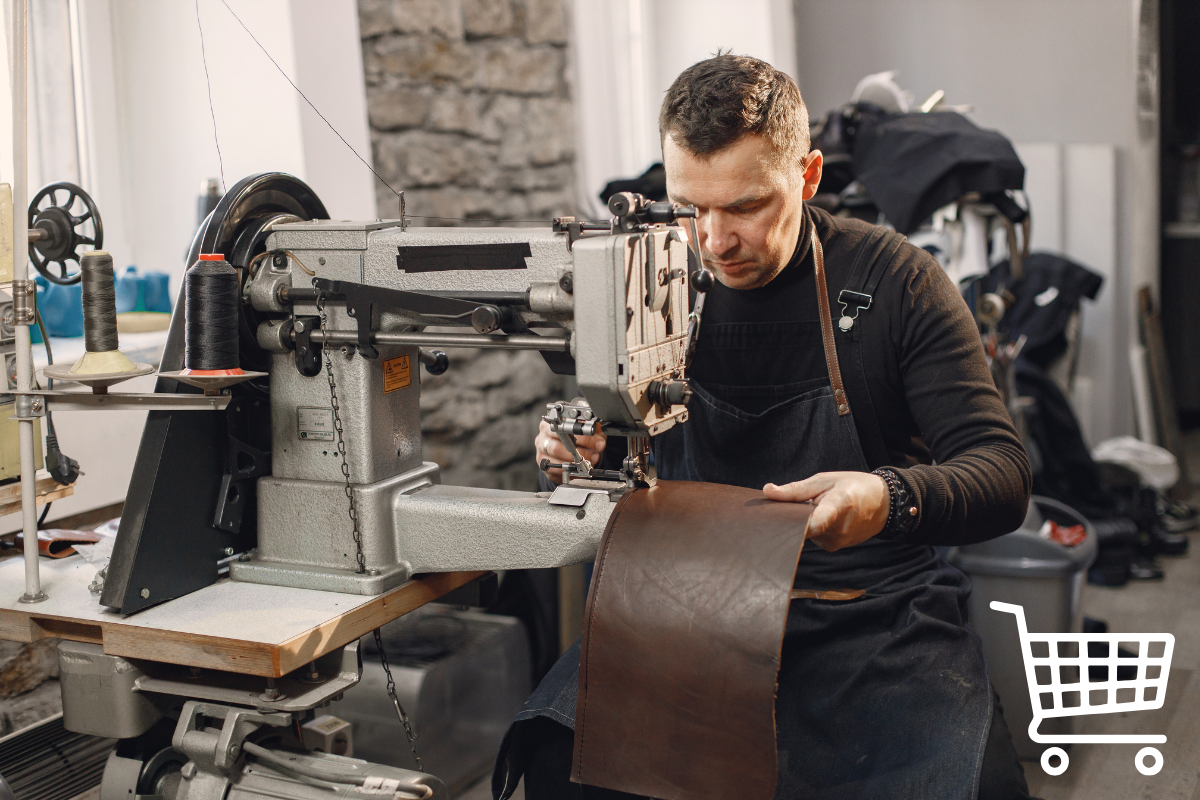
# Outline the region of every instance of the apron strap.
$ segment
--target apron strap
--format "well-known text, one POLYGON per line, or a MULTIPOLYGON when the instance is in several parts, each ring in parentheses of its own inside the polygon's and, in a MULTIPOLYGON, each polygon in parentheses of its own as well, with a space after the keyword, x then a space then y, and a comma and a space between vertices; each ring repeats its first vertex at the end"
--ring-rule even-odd
MULTIPOLYGON (((849 349, 848 354, 852 368, 847 376, 855 395, 860 413, 856 417, 856 423, 861 432, 860 441, 869 466, 873 469, 889 465, 888 451, 873 405, 863 361, 863 332, 869 327, 879 331, 879 326, 872 326, 869 320, 871 314, 866 314, 847 332, 842 346, 849 349)), ((879 226, 868 235, 858 249, 858 255, 851 270, 846 286, 849 290, 872 296, 891 262, 906 238, 879 226)))
POLYGON ((830 380, 839 416, 850 415, 850 409, 845 391, 839 364, 833 332, 830 304, 824 266, 823 250, 814 226, 811 231, 811 243, 814 260, 814 269, 816 281, 823 346, 830 380))

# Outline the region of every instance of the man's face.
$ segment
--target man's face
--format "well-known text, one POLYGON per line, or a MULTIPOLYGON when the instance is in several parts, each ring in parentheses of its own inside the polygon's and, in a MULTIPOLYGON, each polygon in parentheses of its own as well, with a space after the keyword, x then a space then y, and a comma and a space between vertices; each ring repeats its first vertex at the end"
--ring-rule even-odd
POLYGON ((778 165, 773 146, 761 136, 749 133, 724 149, 702 159, 681 146, 668 134, 662 143, 669 200, 697 207, 700 249, 707 265, 721 282, 732 289, 752 289, 766 284, 780 272, 794 253, 802 221, 802 201, 815 195, 821 172, 821 153, 813 150, 802 164, 791 167, 778 165))

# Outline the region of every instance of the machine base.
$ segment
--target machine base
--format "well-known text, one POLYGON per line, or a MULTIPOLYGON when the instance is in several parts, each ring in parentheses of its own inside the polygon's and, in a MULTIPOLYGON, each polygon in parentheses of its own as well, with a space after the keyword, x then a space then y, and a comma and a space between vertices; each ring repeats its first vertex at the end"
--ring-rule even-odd
POLYGON ((356 595, 377 595, 401 585, 411 577, 411 567, 406 561, 383 569, 369 569, 364 575, 348 570, 254 559, 247 562, 235 562, 230 564, 230 575, 233 580, 261 584, 302 588, 356 595))

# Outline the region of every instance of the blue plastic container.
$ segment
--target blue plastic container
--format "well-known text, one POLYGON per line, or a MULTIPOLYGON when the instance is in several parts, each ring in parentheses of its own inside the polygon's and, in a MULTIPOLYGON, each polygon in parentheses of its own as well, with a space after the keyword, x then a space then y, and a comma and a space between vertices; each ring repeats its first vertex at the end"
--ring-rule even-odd
POLYGON ((44 291, 39 293, 38 301, 40 313, 49 337, 76 338, 83 336, 82 286, 78 283, 66 286, 50 283, 39 277, 37 282, 45 285, 44 291))
POLYGON ((136 265, 128 265, 120 274, 115 276, 116 312, 122 313, 140 310, 139 305, 144 306, 143 293, 143 281, 138 277, 136 265))
POLYGON ((161 272, 147 272, 144 277, 145 284, 144 299, 146 311, 154 312, 171 313, 172 309, 172 300, 169 289, 170 281, 168 274, 161 272))
POLYGON ((170 313, 172 309, 171 299, 169 293, 169 275, 161 272, 148 272, 144 275, 139 275, 136 266, 130 264, 116 279, 116 307, 118 313, 135 312, 157 312, 170 313))

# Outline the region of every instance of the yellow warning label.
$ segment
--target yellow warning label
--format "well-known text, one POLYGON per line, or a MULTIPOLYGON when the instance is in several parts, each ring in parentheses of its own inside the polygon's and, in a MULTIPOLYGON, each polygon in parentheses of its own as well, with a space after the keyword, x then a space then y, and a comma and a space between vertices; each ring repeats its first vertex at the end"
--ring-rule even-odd
POLYGON ((385 393, 408 387, 411 383, 410 366, 410 355, 404 355, 383 362, 383 385, 385 393))

